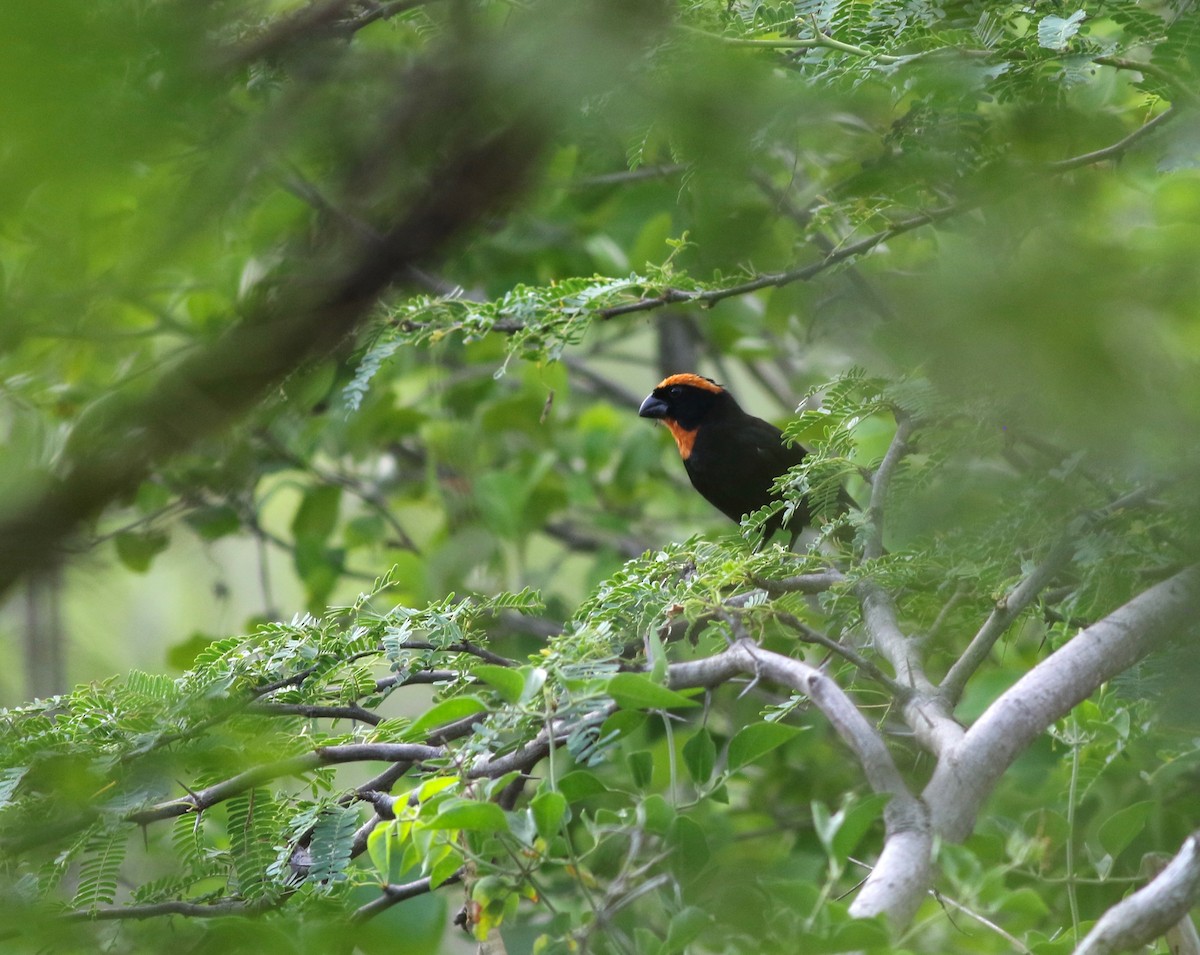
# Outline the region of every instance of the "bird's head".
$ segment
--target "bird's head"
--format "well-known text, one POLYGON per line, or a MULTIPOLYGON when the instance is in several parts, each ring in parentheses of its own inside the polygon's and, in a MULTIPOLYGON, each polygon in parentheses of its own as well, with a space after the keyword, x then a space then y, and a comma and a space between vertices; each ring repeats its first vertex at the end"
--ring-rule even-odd
POLYGON ((661 420, 670 429, 682 457, 687 460, 690 456, 697 428, 715 409, 732 401, 726 390, 710 379, 690 373, 672 375, 663 380, 642 403, 639 409, 639 416, 661 420))

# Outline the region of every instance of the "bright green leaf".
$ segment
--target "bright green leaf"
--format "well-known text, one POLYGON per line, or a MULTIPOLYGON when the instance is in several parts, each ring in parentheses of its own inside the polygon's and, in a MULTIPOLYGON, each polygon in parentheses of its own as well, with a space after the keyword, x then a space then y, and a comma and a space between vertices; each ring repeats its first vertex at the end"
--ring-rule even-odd
POLYGON ((472 674, 493 687, 506 702, 515 703, 521 698, 526 682, 526 678, 520 669, 490 664, 479 664, 472 667, 472 674))
POLYGON ((728 765, 731 770, 736 770, 753 762, 772 750, 784 744, 800 732, 799 728, 784 724, 777 723, 759 722, 745 727, 736 734, 730 742, 728 754, 728 765))
POLYGON ((558 834, 560 827, 567 815, 568 807, 567 799, 561 792, 543 789, 531 800, 530 807, 533 818, 538 834, 548 840, 558 834))
POLYGON ((507 818, 503 810, 493 803, 461 799, 455 799, 444 805, 435 818, 426 824, 429 829, 456 829, 481 832, 496 832, 507 831, 509 827, 507 818))
POLYGON ((442 725, 487 711, 487 705, 477 697, 469 695, 461 695, 448 698, 431 707, 407 728, 404 734, 405 739, 421 739, 431 730, 442 725))
POLYGON ((607 685, 607 691, 623 709, 665 709, 693 707, 699 704, 695 701, 655 683, 644 675, 635 673, 619 673, 610 679, 607 685))

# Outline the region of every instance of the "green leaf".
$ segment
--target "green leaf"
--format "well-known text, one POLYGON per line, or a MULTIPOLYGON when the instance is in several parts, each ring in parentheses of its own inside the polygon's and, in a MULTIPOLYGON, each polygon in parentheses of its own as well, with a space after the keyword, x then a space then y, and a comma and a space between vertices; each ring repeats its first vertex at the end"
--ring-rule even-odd
POLYGON ((481 832, 500 832, 509 830, 509 823, 503 810, 494 803, 460 799, 452 799, 447 801, 434 819, 426 824, 429 829, 456 829, 481 832))
POLYGON ((628 754, 627 763, 630 771, 633 784, 640 789, 648 789, 652 782, 653 772, 653 757, 650 752, 643 750, 628 754))
POLYGON ((356 806, 333 806, 325 808, 313 829, 310 844, 311 862, 307 877, 308 881, 327 887, 346 878, 346 870, 350 863, 355 833, 359 823, 359 814, 356 806))
POLYGON ((874 823, 881 819, 884 808, 890 800, 890 795, 874 793, 860 798, 849 797, 850 801, 844 810, 842 821, 831 841, 830 847, 833 854, 840 864, 844 864, 874 823))
POLYGON ((706 728, 701 728, 698 732, 685 742, 682 748, 682 754, 685 765, 694 783, 699 784, 707 782, 711 776, 716 760, 716 745, 711 735, 706 728))
POLYGON ((674 809, 663 796, 656 792, 647 796, 638 807, 638 813, 639 823, 648 831, 660 835, 666 835, 677 814, 674 809))
POLYGON ((569 803, 574 803, 589 796, 607 793, 609 790, 597 776, 585 770, 577 770, 563 776, 558 782, 558 789, 569 803))
POLYGON ((314 543, 322 543, 328 539, 336 526, 341 496, 341 488, 335 485, 318 485, 307 490, 293 518, 291 530, 296 540, 314 543))
POLYGON ((0 770, 0 809, 10 802, 21 780, 28 771, 28 767, 11 767, 0 770))
POLYGON ((241 521, 236 510, 228 505, 212 505, 198 508, 187 515, 185 520, 203 540, 212 541, 238 532, 241 527, 241 521))
POLYGON ((630 673, 619 673, 609 680, 606 689, 610 696, 624 709, 663 709, 693 707, 699 705, 697 702, 654 682, 642 674, 630 673))
POLYGON ((526 677, 520 669, 491 664, 479 664, 471 668, 472 675, 482 680, 494 688, 507 703, 517 703, 523 694, 526 683, 526 677))
POLYGON ((367 853, 381 880, 390 881, 392 877, 392 849, 396 834, 394 822, 376 826, 369 834, 367 840, 367 853))
POLYGON ((452 850, 437 861, 430 869, 431 888, 435 888, 443 884, 461 869, 464 861, 462 856, 457 850, 452 850))
POLYGON ((730 742, 728 756, 728 765, 731 770, 736 770, 753 762, 772 750, 782 745, 800 733, 800 728, 778 723, 759 722, 746 727, 739 731, 730 742))
POLYGON ((668 832, 667 843, 673 851, 670 861, 671 868, 681 880, 689 881, 698 876, 708 861, 711 855, 705 830, 694 820, 687 816, 676 817, 668 832))
POLYGON ((669 925, 665 944, 658 950, 666 955, 682 951, 704 931, 712 923, 713 917, 706 911, 694 906, 688 906, 673 916, 669 925))
POLYGON ((1156 803, 1149 801, 1142 801, 1130 805, 1115 812, 1100 826, 1097 837, 1104 850, 1115 859, 1140 834, 1156 807, 1156 803))
POLYGON ((114 542, 118 558, 125 567, 137 573, 143 573, 147 571, 154 557, 167 548, 170 539, 166 533, 154 531, 139 533, 129 532, 116 535, 114 542))
POLYGON ((431 730, 447 723, 453 722, 487 710, 486 704, 477 697, 469 695, 459 695, 442 701, 432 707, 406 729, 403 735, 405 739, 421 739, 431 730))
POLYGON ((561 792, 543 789, 531 800, 530 808, 538 834, 543 838, 548 840, 557 835, 562 824, 567 815, 568 807, 567 799, 561 792))

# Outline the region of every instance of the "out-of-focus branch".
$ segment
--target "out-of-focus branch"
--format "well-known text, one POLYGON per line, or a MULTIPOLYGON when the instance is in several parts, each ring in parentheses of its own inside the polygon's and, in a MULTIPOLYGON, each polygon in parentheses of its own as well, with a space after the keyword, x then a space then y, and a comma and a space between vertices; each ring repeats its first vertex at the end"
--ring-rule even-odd
MULTIPOLYGON (((554 128, 580 99, 608 86, 664 23, 662 6, 630 5, 621 17, 602 4, 576 4, 567 10, 541 9, 518 23, 464 45, 458 37, 429 47, 427 54, 402 64, 380 85, 399 92, 360 124, 365 134, 331 165, 332 203, 348 195, 375 217, 372 236, 330 222, 295 236, 285 265, 244 303, 244 317, 216 341, 191 351, 140 392, 116 393, 80 423, 70 438, 56 477, 13 496, 0 513, 0 595, 26 574, 47 565, 68 538, 112 501, 132 491, 153 467, 230 426, 308 359, 333 353, 360 324, 383 294, 421 265, 439 257, 468 231, 507 209, 528 184, 554 128), (594 41, 568 64, 545 53, 568 36, 589 35, 594 41)), ((300 74, 292 105, 338 93, 337 77, 323 72, 307 80, 300 74)), ((347 5, 333 0, 311 8, 315 20, 338 16, 347 5)))

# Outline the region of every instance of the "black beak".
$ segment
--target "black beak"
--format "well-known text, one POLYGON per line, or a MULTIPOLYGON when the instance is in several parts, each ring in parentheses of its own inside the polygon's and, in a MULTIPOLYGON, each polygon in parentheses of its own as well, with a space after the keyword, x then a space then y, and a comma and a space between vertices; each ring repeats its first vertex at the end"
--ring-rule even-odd
POLYGON ((668 416, 669 412, 667 403, 653 394, 650 394, 642 403, 639 409, 639 416, 649 418, 660 419, 668 416))

